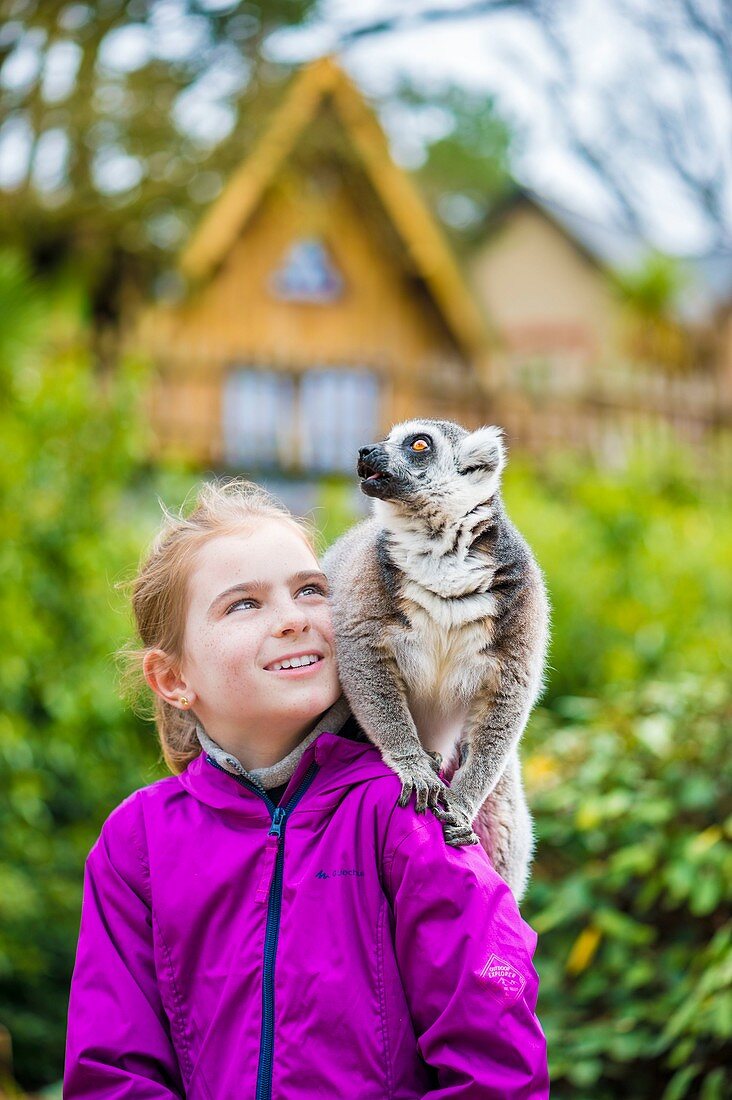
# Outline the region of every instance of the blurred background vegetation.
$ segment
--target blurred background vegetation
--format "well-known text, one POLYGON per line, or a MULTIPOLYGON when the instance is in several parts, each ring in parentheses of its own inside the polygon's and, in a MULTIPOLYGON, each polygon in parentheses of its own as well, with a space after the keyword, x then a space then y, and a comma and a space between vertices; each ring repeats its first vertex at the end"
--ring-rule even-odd
MULTIPOLYGON (((165 774, 152 729, 121 699, 114 652, 130 638, 131 622, 120 584, 130 578, 160 518, 158 497, 175 509, 210 470, 159 457, 153 461, 144 407, 151 367, 129 355, 112 367, 101 336, 123 311, 126 286, 155 294, 170 286, 176 251, 257 134, 291 66, 267 41, 316 22, 321 6, 309 0, 185 3, 103 0, 97 4, 0 0, 0 142, 27 142, 25 169, 6 185, 0 223, 7 248, 0 253, 0 521, 2 525, 0 602, 6 640, 0 655, 0 1022, 12 1035, 15 1081, 0 1081, 0 1092, 52 1090, 62 1071, 68 988, 78 931, 83 863, 105 817, 130 791, 165 774), (195 23, 175 32, 183 8, 195 23)), ((548 687, 524 737, 524 766, 538 837, 534 875, 523 913, 539 933, 540 1013, 549 1041, 554 1096, 561 1100, 721 1100, 732 1094, 732 687, 732 512, 728 493, 699 467, 699 456, 679 445, 629 458, 611 471, 561 449, 536 462, 511 454, 505 482, 507 506, 544 568, 554 608, 548 687)), ((695 81, 687 50, 691 29, 710 45, 729 79, 730 21, 695 0, 660 8, 640 3, 625 6, 638 32, 654 37, 680 92, 679 106, 660 81, 632 90, 633 111, 617 112, 606 95, 591 128, 578 104, 577 44, 552 3, 466 4, 474 12, 517 8, 559 61, 545 90, 584 169, 596 173, 631 228, 647 218, 637 164, 646 150, 697 200, 711 249, 730 242, 729 187, 714 139, 714 111, 695 81)), ((527 135, 484 94, 412 76, 395 83, 381 117, 413 165, 423 190, 460 253, 504 198, 527 135)), ((681 281, 669 258, 652 253, 645 268, 617 275, 615 290, 637 315, 663 319, 681 281)), ((446 7, 340 23, 335 47, 428 24, 447 25, 446 7)), ((351 481, 332 477, 320 481, 313 516, 328 543, 356 518, 351 481)), ((523 67, 527 85, 542 67, 523 67)))
MULTIPOLYGON (((702 490, 682 454, 610 475, 560 454, 541 469, 512 461, 504 490, 510 513, 536 550, 553 600, 553 637, 548 688, 525 737, 524 762, 538 833, 535 873, 523 912, 540 934, 537 962, 542 977, 541 1016, 549 1038, 554 1088, 557 1097, 701 1097, 717 1100, 729 1095, 729 1038, 732 1027, 732 771, 729 740, 731 718, 732 508, 713 484, 702 490)), ((111 379, 96 377, 89 349, 88 303, 69 277, 42 285, 18 255, 4 252, 0 266, 2 405, 2 609, 6 638, 0 669, 3 709, 0 742, 0 1017, 13 1036, 16 1078, 33 1090, 61 1076, 68 985, 77 935, 83 862, 105 816, 129 791, 164 775, 152 728, 120 701, 113 653, 131 635, 127 606, 116 584, 129 578, 160 517, 157 496, 176 508, 200 479, 200 471, 147 462, 144 431, 134 409, 145 387, 145 367, 128 361, 111 379)), ((326 482, 314 516, 329 541, 353 519, 347 483, 326 482)))

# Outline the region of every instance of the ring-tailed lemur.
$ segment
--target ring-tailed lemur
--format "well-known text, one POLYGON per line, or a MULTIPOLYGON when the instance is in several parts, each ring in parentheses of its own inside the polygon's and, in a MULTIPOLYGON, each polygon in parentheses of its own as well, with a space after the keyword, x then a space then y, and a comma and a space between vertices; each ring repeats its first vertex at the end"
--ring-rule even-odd
POLYGON ((541 691, 548 636, 549 607, 542 575, 527 544, 505 514, 499 487, 505 457, 501 430, 493 426, 470 432, 447 420, 417 419, 396 425, 385 441, 360 448, 358 467, 362 491, 373 499, 373 516, 347 532, 326 554, 324 568, 330 580, 338 662, 342 685, 357 720, 402 782, 399 804, 405 806, 414 790, 418 812, 430 806, 442 822, 447 843, 458 845, 480 841, 518 899, 525 889, 533 847, 531 819, 524 795, 517 746, 532 707, 541 691), (443 757, 446 777, 453 776, 449 790, 437 774, 443 757))

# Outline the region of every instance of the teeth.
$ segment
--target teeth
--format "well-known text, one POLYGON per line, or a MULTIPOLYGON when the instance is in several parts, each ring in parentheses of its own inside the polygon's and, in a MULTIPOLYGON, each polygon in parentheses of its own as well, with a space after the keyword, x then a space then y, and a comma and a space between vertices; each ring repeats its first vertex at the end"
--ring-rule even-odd
POLYGON ((299 667, 317 662, 320 658, 315 654, 296 657, 280 662, 276 662, 271 666, 273 671, 299 667))

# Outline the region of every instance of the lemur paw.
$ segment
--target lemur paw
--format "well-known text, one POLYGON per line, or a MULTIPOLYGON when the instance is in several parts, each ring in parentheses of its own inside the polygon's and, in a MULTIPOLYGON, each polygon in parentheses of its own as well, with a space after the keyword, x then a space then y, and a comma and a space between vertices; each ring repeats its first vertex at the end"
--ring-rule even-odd
POLYGON ((441 758, 437 760, 432 754, 423 753, 419 755, 390 758, 389 765, 402 781, 402 788, 398 801, 399 807, 405 807, 409 803, 412 793, 416 792, 416 801, 415 808, 418 813, 424 813, 428 807, 433 810, 439 807, 440 802, 446 803, 447 788, 438 775, 441 758))
POLYGON ((456 847, 468 845, 479 844, 481 839, 474 833, 470 825, 465 825, 461 824, 456 826, 448 825, 443 825, 443 834, 445 841, 448 845, 456 847))
POLYGON ((472 830, 471 818, 460 808, 450 803, 448 798, 446 810, 437 807, 434 811, 435 815, 442 825, 444 838, 447 844, 456 847, 473 844, 480 843, 480 839, 472 830))

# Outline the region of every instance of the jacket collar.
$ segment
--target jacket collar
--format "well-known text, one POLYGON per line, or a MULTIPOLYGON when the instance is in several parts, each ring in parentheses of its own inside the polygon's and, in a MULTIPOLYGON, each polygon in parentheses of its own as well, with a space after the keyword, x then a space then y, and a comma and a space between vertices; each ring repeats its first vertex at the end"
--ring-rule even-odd
POLYGON ((246 778, 262 791, 284 784, 292 777, 304 752, 315 739, 324 731, 338 733, 352 715, 345 696, 341 695, 337 701, 321 716, 314 727, 296 747, 281 760, 269 767, 247 770, 235 756, 225 750, 207 734, 200 722, 196 723, 196 734, 204 752, 226 771, 246 778))
MULTIPOLYGON (((379 752, 366 738, 352 717, 338 733, 323 731, 304 751, 280 802, 283 808, 298 788, 313 762, 317 763, 319 770, 303 801, 299 803, 294 812, 319 809, 338 800, 344 790, 375 777, 390 774, 383 763, 379 752)), ((243 783, 233 774, 222 771, 209 760, 203 750, 178 778, 182 786, 199 801, 216 809, 229 810, 242 816, 269 819, 269 812, 262 797, 243 783)))

